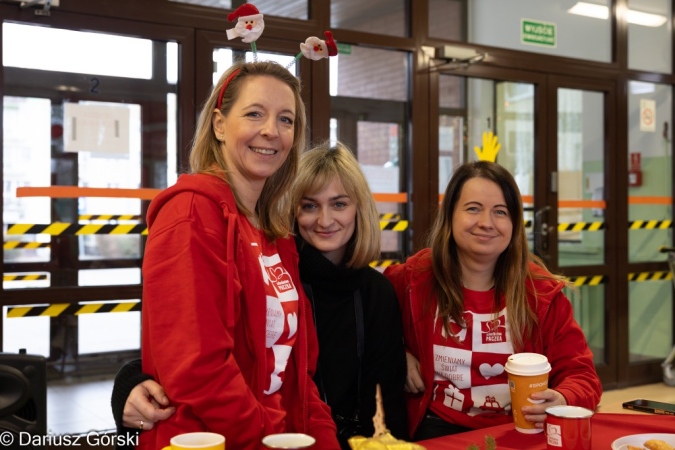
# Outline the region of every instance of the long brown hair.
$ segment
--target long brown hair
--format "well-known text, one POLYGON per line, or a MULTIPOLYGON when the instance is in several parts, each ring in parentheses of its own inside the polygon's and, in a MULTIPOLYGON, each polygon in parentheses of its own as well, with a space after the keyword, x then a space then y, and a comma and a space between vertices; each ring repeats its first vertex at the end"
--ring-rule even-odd
MULTIPOLYGON (((217 176, 227 182, 228 167, 212 126, 212 115, 217 106, 218 97, 223 83, 234 71, 239 70, 226 87, 222 100, 220 112, 226 117, 239 96, 245 79, 257 76, 270 76, 283 82, 291 88, 295 101, 294 137, 292 146, 284 164, 272 175, 266 181, 256 206, 261 227, 270 239, 288 236, 291 229, 291 223, 288 211, 283 209, 281 198, 290 187, 296 175, 299 157, 305 147, 306 120, 305 109, 300 94, 301 88, 299 80, 281 65, 273 62, 256 62, 250 63, 240 62, 227 69, 213 88, 211 94, 204 104, 200 114, 190 156, 191 173, 204 173, 217 176)), ((234 188, 233 193, 239 210, 246 215, 252 214, 242 204, 234 188)))
MULTIPOLYGON (((508 246, 498 257, 493 274, 495 286, 495 302, 493 310, 496 316, 500 309, 500 298, 504 296, 514 349, 522 350, 525 339, 530 340, 538 323, 537 317, 530 305, 527 297, 529 280, 542 278, 558 280, 563 279, 548 272, 540 259, 529 253, 523 218, 523 207, 519 189, 511 174, 503 167, 495 163, 484 161, 477 161, 460 165, 455 171, 446 189, 442 203, 430 233, 429 244, 431 248, 431 269, 434 273, 433 282, 433 293, 437 300, 439 317, 443 318, 446 335, 451 336, 449 323, 451 319, 458 324, 465 326, 463 317, 464 307, 461 278, 461 268, 452 229, 452 218, 464 184, 472 178, 482 178, 493 182, 499 186, 503 193, 508 211, 512 221, 512 235, 508 246), (529 264, 530 260, 544 268, 544 274, 532 273, 529 264)), ((536 299, 537 292, 532 292, 536 299)))

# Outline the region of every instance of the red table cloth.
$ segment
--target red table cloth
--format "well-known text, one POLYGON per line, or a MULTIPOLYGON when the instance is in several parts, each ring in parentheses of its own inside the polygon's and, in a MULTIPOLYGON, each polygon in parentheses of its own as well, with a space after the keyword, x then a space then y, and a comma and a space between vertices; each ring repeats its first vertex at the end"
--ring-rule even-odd
MULTIPOLYGON (((611 449, 611 443, 618 438, 629 435, 648 433, 675 433, 675 417, 671 416, 627 414, 606 414, 596 413, 591 420, 592 432, 592 450, 604 450, 611 449)), ((418 442, 429 450, 465 450, 468 445, 475 443, 482 449, 484 448, 484 438, 486 434, 493 436, 497 443, 497 450, 546 450, 546 438, 544 432, 532 435, 524 434, 515 430, 513 423, 418 442)))

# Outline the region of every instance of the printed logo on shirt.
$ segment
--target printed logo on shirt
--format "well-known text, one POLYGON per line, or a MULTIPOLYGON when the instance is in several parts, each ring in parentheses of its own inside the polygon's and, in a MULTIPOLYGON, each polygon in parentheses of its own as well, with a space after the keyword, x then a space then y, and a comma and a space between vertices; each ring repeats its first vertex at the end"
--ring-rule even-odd
POLYGON ((506 342, 506 325, 504 316, 499 316, 496 320, 492 319, 488 321, 483 321, 480 323, 482 332, 482 340, 483 344, 494 343, 506 342))
POLYGON ((473 328, 472 329, 472 348, 474 352, 494 353, 505 354, 513 354, 513 348, 510 337, 510 329, 506 315, 506 310, 505 308, 500 311, 497 321, 492 313, 484 314, 472 313, 473 328))
POLYGON ((471 399, 474 406, 470 409, 469 414, 471 416, 488 412, 497 413, 507 413, 511 408, 510 392, 507 384, 500 384, 496 385, 476 386, 471 387, 471 399))
POLYGON ((298 301, 298 294, 292 281, 290 275, 285 269, 281 263, 279 255, 275 254, 271 256, 266 256, 260 253, 259 261, 265 283, 272 286, 278 295, 280 302, 294 301, 298 301))

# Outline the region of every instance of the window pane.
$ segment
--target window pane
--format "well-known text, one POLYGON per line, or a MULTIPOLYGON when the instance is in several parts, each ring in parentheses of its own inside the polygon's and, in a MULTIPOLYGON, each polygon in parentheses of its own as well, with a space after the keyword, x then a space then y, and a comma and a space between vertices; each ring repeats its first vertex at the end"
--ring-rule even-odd
MULTIPOLYGON (((140 349, 141 335, 141 312, 135 312, 81 314, 77 316, 78 324, 78 348, 79 354, 83 354, 140 349)), ((136 301, 130 300, 122 303, 136 303, 136 301)), ((112 302, 98 302, 102 303, 114 303, 112 302)))
POLYGON ((348 29, 371 33, 398 36, 408 36, 407 7, 408 2, 404 0, 331 0, 331 27, 348 29))
POLYGON ((605 62, 611 62, 611 23, 609 19, 609 0, 594 1, 595 11, 600 11, 601 18, 581 14, 590 14, 583 10, 575 13, 569 10, 580 2, 569 1, 513 0, 472 0, 467 2, 469 27, 468 34, 468 41, 473 43, 517 50, 605 62))
POLYGON ((660 229, 658 227, 649 229, 642 227, 639 222, 672 220, 673 214, 670 197, 672 196, 672 155, 672 130, 668 130, 669 136, 664 140, 664 134, 672 120, 672 87, 668 85, 630 81, 628 90, 629 124, 628 146, 629 150, 629 167, 640 171, 641 179, 639 183, 635 182, 628 187, 629 205, 629 221, 632 225, 628 232, 628 239, 629 262, 664 261, 667 255, 658 252, 658 247, 662 245, 671 246, 673 237, 672 228, 660 229))
POLYGON ((652 360, 662 360, 667 356, 673 345, 673 301, 672 297, 673 287, 671 280, 655 280, 651 281, 635 281, 629 282, 629 361, 638 362, 652 360))
POLYGON ((672 73, 672 22, 671 18, 672 12, 672 2, 668 0, 628 0, 628 37, 629 67, 633 69, 667 73, 672 73))
POLYGON ((428 33, 430 37, 459 41, 463 40, 463 16, 462 5, 464 2, 460 0, 429 0, 428 29, 428 33))
POLYGON ((152 79, 152 40, 104 34, 8 23, 3 23, 3 66, 65 72, 104 75, 133 78, 152 79))
MULTIPOLYGON (((306 20, 308 19, 307 6, 307 0, 286 0, 282 1, 276 0, 256 0, 254 1, 245 3, 254 3, 258 10, 264 15, 293 18, 306 20)), ((233 9, 232 0, 168 0, 174 2, 185 3, 216 8, 233 9)))
POLYGON ((10 353, 18 353, 20 349, 26 349, 27 354, 41 355, 46 357, 50 357, 50 318, 45 316, 25 317, 8 317, 8 305, 2 308, 3 314, 3 344, 2 351, 10 353))
POLYGON ((605 293, 605 286, 602 284, 594 286, 585 285, 574 288, 566 288, 562 291, 570 300, 573 306, 574 318, 582 329, 593 354, 593 360, 596 366, 605 363, 605 309, 604 305, 605 293))
POLYGON ((336 92, 336 96, 408 101, 407 88, 408 54, 400 52, 352 46, 352 54, 339 54, 331 59, 331 70, 337 73, 336 77, 331 77, 331 93, 336 92))

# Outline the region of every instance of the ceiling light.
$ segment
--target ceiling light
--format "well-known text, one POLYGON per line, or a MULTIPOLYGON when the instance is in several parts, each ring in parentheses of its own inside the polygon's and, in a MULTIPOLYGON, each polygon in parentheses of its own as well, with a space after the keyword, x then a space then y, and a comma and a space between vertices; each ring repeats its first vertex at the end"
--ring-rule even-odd
POLYGON ((627 22, 630 23, 652 27, 658 27, 666 23, 667 19, 665 16, 660 15, 641 12, 632 10, 627 10, 627 22))
POLYGON ((577 2, 573 7, 568 10, 569 13, 579 15, 595 18, 608 19, 609 15, 609 11, 607 6, 600 5, 583 2, 577 2))
MULTIPOLYGON (((589 17, 603 19, 609 19, 609 9, 607 6, 583 2, 577 2, 573 7, 568 10, 569 13, 589 17)), ((666 16, 641 12, 633 10, 627 10, 627 22, 640 25, 652 27, 658 27, 666 23, 667 19, 666 16)))

